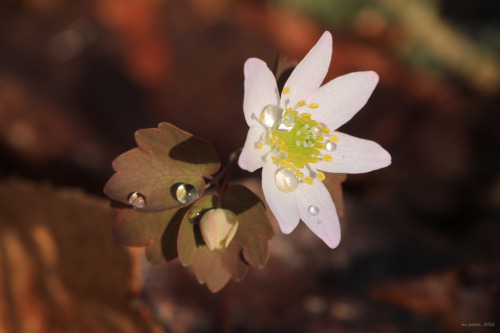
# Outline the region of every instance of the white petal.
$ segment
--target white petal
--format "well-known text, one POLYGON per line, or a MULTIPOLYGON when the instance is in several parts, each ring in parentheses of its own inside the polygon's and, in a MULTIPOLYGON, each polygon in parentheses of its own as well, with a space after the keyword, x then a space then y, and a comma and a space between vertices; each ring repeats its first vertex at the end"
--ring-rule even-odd
POLYGON ((263 157, 270 149, 270 145, 264 145, 260 150, 256 149, 258 144, 265 132, 264 128, 261 126, 251 126, 248 132, 246 140, 238 161, 240 168, 252 172, 260 168, 264 165, 263 157))
POLYGON ((288 193, 283 192, 278 189, 275 183, 275 175, 277 168, 272 162, 270 157, 267 162, 264 164, 262 174, 262 185, 265 198, 268 205, 278 222, 283 233, 287 234, 293 231, 299 223, 299 211, 296 204, 295 195, 296 191, 288 193))
POLYGON ((326 124, 331 130, 335 130, 348 121, 365 105, 378 82, 378 75, 372 71, 356 72, 338 77, 321 87, 318 92, 314 97, 312 102, 317 103, 319 107, 311 112, 315 120, 326 124))
POLYGON ((290 88, 290 92, 282 96, 280 104, 283 108, 287 105, 293 107, 298 101, 303 100, 309 101, 310 97, 315 94, 323 81, 328 71, 332 55, 332 36, 327 30, 315 45, 293 71, 284 86, 290 88))
POLYGON ((302 221, 321 239, 331 248, 337 247, 340 241, 340 226, 339 221, 333 201, 330 194, 323 183, 319 181, 315 181, 312 185, 302 183, 297 190, 296 199, 302 221), (311 214, 312 207, 318 211, 317 215, 311 214))
POLYGON ((265 106, 279 104, 279 94, 275 78, 273 74, 262 60, 255 58, 250 58, 245 62, 244 69, 244 74, 245 78, 244 83, 244 101, 243 106, 245 118, 248 125, 251 126, 256 125, 261 113, 265 106))
POLYGON ((368 172, 391 165, 391 155, 376 142, 358 138, 339 132, 332 132, 340 139, 336 142, 337 148, 331 152, 322 151, 322 153, 326 153, 332 156, 332 161, 328 162, 322 161, 312 164, 316 169, 333 173, 350 173, 352 174, 368 172))

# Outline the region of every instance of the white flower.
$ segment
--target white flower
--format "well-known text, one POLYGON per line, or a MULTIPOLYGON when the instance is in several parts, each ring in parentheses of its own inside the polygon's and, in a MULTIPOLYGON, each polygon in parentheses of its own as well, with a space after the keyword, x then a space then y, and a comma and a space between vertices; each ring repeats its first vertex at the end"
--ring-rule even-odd
POLYGON ((244 147, 239 159, 240 168, 253 172, 263 166, 262 179, 263 190, 267 203, 278 222, 283 233, 287 234, 293 231, 301 219, 319 237, 331 248, 335 248, 340 243, 340 225, 334 204, 328 191, 322 182, 326 176, 322 171, 336 173, 362 173, 388 166, 391 162, 390 154, 375 142, 357 138, 334 131, 353 117, 366 103, 378 81, 378 75, 373 71, 351 73, 337 78, 320 87, 328 70, 332 53, 332 35, 326 31, 321 38, 294 70, 288 79, 280 96, 274 75, 262 60, 255 58, 247 59, 244 68, 245 81, 244 103, 243 108, 246 121, 250 127, 244 147))

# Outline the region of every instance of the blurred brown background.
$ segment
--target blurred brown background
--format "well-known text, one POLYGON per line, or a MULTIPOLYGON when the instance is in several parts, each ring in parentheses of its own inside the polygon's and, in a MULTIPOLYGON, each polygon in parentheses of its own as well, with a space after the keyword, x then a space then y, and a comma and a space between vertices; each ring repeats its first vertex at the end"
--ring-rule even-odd
MULTIPOLYGON (((0 189, 0 332, 218 332, 230 328, 239 332, 463 332, 468 324, 480 324, 473 332, 493 332, 497 327, 485 327, 483 323, 499 323, 500 269, 498 262, 500 251, 500 6, 497 1, 429 0, 326 1, 286 0, 108 0, 94 1, 30 0, 3 0, 0 4, 0 189), (111 160, 134 146, 133 131, 166 121, 212 142, 224 164, 230 153, 243 145, 247 130, 242 111, 244 60, 257 56, 272 66, 278 52, 291 59, 300 60, 326 29, 334 35, 332 64, 327 80, 353 71, 376 70, 381 80, 366 107, 341 131, 378 142, 393 155, 392 166, 369 174, 349 176, 344 184, 345 215, 342 221, 343 239, 338 249, 330 250, 303 225, 286 238, 279 233, 272 242, 269 263, 262 271, 251 271, 241 284, 230 283, 220 295, 213 295, 177 262, 153 267, 144 260, 141 249, 126 249, 112 242, 110 231, 114 214, 101 190, 112 173, 111 160)), ((239 171, 235 174, 257 191, 259 175, 239 171)))

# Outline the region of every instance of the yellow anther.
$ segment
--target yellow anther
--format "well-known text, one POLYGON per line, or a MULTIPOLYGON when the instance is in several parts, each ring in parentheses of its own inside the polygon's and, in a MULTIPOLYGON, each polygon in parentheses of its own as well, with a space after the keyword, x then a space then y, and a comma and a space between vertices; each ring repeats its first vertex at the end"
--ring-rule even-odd
POLYGON ((286 108, 285 111, 291 113, 293 110, 293 108, 286 108))
POLYGON ((325 144, 322 142, 316 142, 315 147, 318 149, 323 149, 325 148, 325 144))
POLYGON ((279 145, 285 146, 286 145, 284 140, 282 138, 278 138, 278 145, 281 146, 279 145))
POLYGON ((302 112, 301 117, 306 118, 310 118, 311 116, 311 114, 309 113, 303 113, 302 112))
POLYGON ((259 142, 257 146, 257 150, 258 148, 260 150, 263 146, 263 142, 259 142))
POLYGON ((327 154, 326 154, 322 156, 324 161, 330 162, 332 160, 332 156, 327 154))
POLYGON ((311 185, 315 182, 313 180, 312 178, 308 176, 309 177, 305 177, 303 180, 306 184, 311 185))
POLYGON ((289 163, 286 159, 283 159, 284 166, 287 167, 292 170, 295 171, 295 169, 293 165, 289 163))
POLYGON ((312 103, 308 105, 309 108, 314 109, 318 108, 320 106, 316 103, 312 103))
POLYGON ((305 100, 302 100, 298 102, 297 105, 298 106, 302 106, 306 104, 305 100))
POLYGON ((296 176, 300 178, 304 177, 304 174, 302 172, 298 171, 296 172, 296 176))
POLYGON ((294 111, 296 110, 290 112, 291 114, 296 116, 297 114, 298 116, 298 111, 294 111))
POLYGON ((325 174, 322 172, 318 172, 316 176, 317 176, 317 178, 321 181, 325 180, 325 174))
POLYGON ((329 140, 333 142, 337 142, 339 141, 339 137, 335 135, 331 135, 330 137, 329 135, 329 140))
POLYGON ((263 121, 265 117, 264 113, 263 115, 262 113, 259 118, 260 121, 263 121))
POLYGON ((272 157, 272 160, 275 165, 278 165, 278 161, 277 161, 276 157, 272 157))
POLYGON ((297 168, 297 169, 301 169, 302 168, 300 160, 291 160, 289 159, 291 164, 297 168))
POLYGON ((329 128, 325 126, 323 128, 323 133, 328 134, 331 132, 329 128))
POLYGON ((290 87, 284 87, 282 93, 283 94, 288 94, 290 91, 290 87))

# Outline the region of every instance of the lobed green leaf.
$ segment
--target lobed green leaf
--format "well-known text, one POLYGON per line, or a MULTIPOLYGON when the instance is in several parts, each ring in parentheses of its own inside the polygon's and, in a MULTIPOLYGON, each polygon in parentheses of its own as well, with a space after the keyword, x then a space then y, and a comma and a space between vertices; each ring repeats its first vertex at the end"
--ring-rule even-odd
POLYGON ((105 186, 104 193, 112 199, 128 204, 130 195, 137 192, 144 196, 146 204, 141 210, 146 211, 159 211, 182 207, 190 204, 178 201, 176 197, 176 189, 181 184, 189 184, 195 186, 199 196, 204 191, 205 183, 203 178, 214 173, 219 169, 220 163, 217 155, 208 142, 183 131, 168 123, 160 123, 156 129, 145 129, 137 131, 135 136, 138 147, 128 151, 117 157, 113 162, 113 168, 116 172, 109 180, 105 186))
POLYGON ((177 258, 177 237, 181 221, 187 209, 182 209, 165 211, 161 212, 144 212, 134 209, 119 209, 116 221, 113 227, 113 238, 119 243, 126 246, 146 247, 146 255, 149 261, 156 264, 166 260, 169 261, 177 258))
POLYGON ((200 216, 207 210, 218 207, 230 210, 236 214, 238 219, 238 229, 233 239, 227 248, 211 251, 204 243, 199 227, 199 218, 189 218, 194 215, 188 212, 184 217, 179 230, 178 245, 179 259, 184 266, 192 265, 197 278, 200 283, 206 283, 208 288, 213 292, 217 292, 225 286, 231 277, 238 282, 245 276, 249 265, 259 268, 264 266, 268 257, 268 241, 274 234, 265 211, 265 207, 258 197, 245 187, 240 185, 228 187, 221 199, 214 195, 206 196, 197 202, 190 208, 190 212, 200 212, 200 216))

